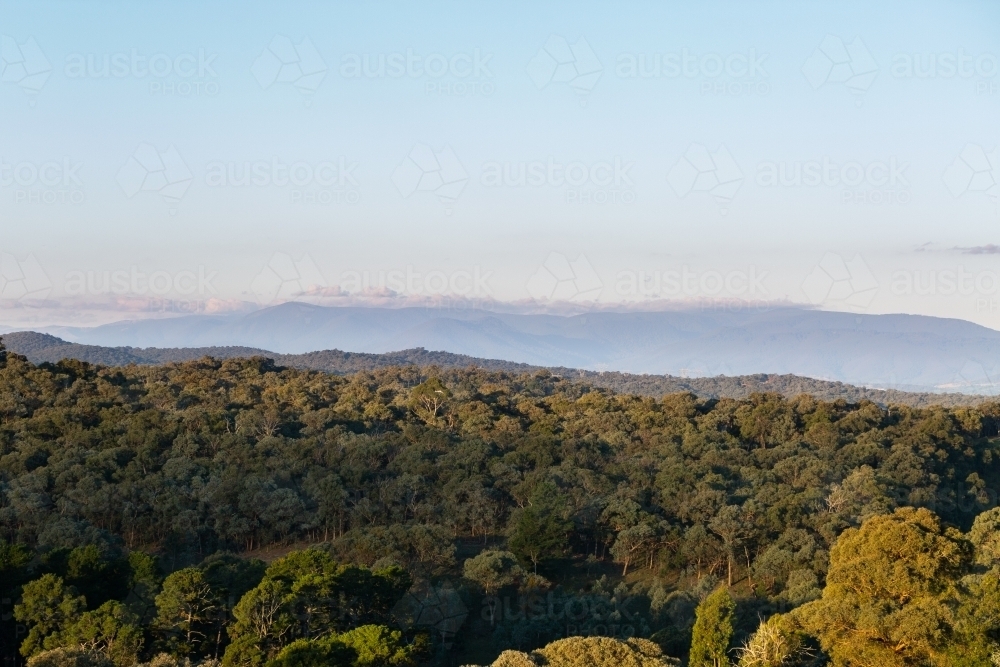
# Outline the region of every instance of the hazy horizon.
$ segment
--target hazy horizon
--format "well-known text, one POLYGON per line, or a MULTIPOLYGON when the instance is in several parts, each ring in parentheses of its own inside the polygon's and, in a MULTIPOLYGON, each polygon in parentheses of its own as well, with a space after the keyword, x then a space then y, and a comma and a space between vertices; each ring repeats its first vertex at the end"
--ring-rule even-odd
POLYGON ((4 2, 2 101, 10 128, 0 145, 0 201, 7 232, 0 248, 0 325, 93 324, 173 313, 239 310, 295 300, 375 305, 444 301, 513 302, 559 311, 563 302, 658 308, 660 303, 800 304, 835 311, 920 314, 962 319, 1000 330, 998 154, 1000 6, 992 3, 720 3, 474 7, 462 4, 333 6, 317 3, 132 5, 4 2))

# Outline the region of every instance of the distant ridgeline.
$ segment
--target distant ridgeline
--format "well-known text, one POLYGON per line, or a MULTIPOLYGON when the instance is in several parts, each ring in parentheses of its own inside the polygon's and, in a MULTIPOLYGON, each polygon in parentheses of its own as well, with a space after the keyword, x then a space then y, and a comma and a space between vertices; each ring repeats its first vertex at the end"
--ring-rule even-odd
MULTIPOLYGON (((338 350, 327 350, 298 354, 279 354, 256 348, 238 346, 185 348, 155 348, 109 347, 71 343, 51 335, 27 331, 3 335, 3 340, 8 349, 25 356, 34 363, 54 362, 67 358, 109 366, 134 364, 149 365, 195 360, 205 356, 222 359, 262 356, 272 359, 279 365, 300 369, 321 371, 341 375, 395 366, 435 366, 443 369, 472 367, 515 373, 537 372, 544 367, 501 360, 480 358, 419 348, 379 354, 345 352, 338 350)), ((787 374, 763 374, 690 378, 671 376, 589 371, 562 367, 544 368, 554 374, 618 392, 657 397, 675 392, 691 392, 702 398, 745 398, 757 392, 774 392, 790 398, 804 393, 823 400, 870 401, 883 406, 893 404, 921 407, 933 405, 950 406, 973 405, 986 401, 989 397, 956 393, 938 393, 875 389, 787 374)))

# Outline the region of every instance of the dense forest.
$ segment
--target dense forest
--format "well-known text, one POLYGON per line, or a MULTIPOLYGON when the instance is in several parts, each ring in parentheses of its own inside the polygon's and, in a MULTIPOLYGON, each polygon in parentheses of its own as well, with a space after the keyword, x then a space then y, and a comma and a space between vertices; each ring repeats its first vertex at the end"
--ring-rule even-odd
POLYGON ((148 365, 197 360, 205 356, 221 359, 261 356, 272 359, 279 365, 305 370, 314 370, 343 375, 398 366, 435 366, 445 369, 478 368, 517 374, 530 373, 546 370, 555 375, 582 381, 617 392, 660 398, 664 394, 690 392, 701 398, 746 398, 755 393, 778 393, 789 399, 807 393, 820 400, 870 401, 882 406, 896 404, 917 407, 942 406, 974 406, 991 399, 983 396, 954 393, 936 393, 864 387, 788 374, 759 374, 738 376, 684 377, 587 370, 556 367, 549 368, 495 359, 484 359, 441 351, 430 351, 420 348, 377 354, 326 350, 297 354, 278 354, 260 349, 236 346, 189 348, 159 348, 109 347, 71 343, 51 335, 25 331, 5 335, 8 348, 35 363, 55 363, 66 358, 109 366, 148 365))
POLYGON ((0 577, 5 661, 37 667, 181 667, 200 662, 236 667, 351 666, 492 663, 498 667, 545 665, 705 665, 992 665, 1000 658, 1000 469, 1000 404, 924 408, 755 392, 743 399, 705 399, 687 391, 656 397, 619 393, 545 370, 517 374, 486 369, 395 366, 343 375, 289 368, 263 357, 107 367, 71 360, 35 365, 21 355, 0 350, 0 577))

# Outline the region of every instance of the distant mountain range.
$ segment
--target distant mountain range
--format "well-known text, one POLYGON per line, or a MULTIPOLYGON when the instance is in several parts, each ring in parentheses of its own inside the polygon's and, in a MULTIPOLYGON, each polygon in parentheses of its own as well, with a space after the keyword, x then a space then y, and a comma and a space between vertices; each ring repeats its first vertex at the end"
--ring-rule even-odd
POLYGON ((919 391, 958 391, 977 394, 997 394, 1000 388, 993 383, 1000 373, 1000 332, 961 320, 911 315, 867 315, 784 307, 755 310, 693 309, 656 312, 591 312, 572 316, 497 312, 474 309, 331 307, 288 303, 248 313, 217 315, 193 315, 166 319, 127 321, 90 328, 47 327, 44 331, 74 342, 93 345, 173 348, 240 346, 288 354, 334 349, 376 354, 415 349, 442 350, 479 359, 501 359, 534 366, 606 370, 640 374, 708 377, 758 374, 797 375, 864 386, 919 391))
POLYGON ((514 373, 547 371, 594 385, 622 392, 658 397, 669 393, 689 391, 705 398, 742 398, 754 392, 776 392, 790 397, 805 393, 826 400, 844 399, 850 402, 869 400, 883 405, 901 404, 919 407, 930 405, 975 405, 988 397, 951 393, 924 393, 873 389, 791 375, 760 374, 732 377, 683 378, 666 375, 638 375, 616 372, 598 372, 560 367, 548 368, 493 359, 483 359, 445 352, 433 352, 420 348, 381 354, 343 352, 339 350, 326 350, 294 355, 279 354, 256 348, 234 346, 189 348, 160 348, 108 347, 71 343, 51 335, 28 331, 5 334, 2 339, 9 350, 25 356, 34 363, 55 362, 68 358, 104 365, 155 364, 186 361, 207 356, 221 358, 267 356, 284 366, 342 374, 400 365, 435 366, 443 368, 463 368, 471 366, 514 373))

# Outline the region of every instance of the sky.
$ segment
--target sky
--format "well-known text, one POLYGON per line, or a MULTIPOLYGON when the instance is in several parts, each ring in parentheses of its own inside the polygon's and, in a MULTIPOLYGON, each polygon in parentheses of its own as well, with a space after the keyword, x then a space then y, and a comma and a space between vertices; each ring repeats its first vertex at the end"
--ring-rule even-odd
POLYGON ((119 319, 252 308, 298 299, 327 304, 400 305, 462 300, 521 308, 646 308, 709 302, 737 308, 778 301, 863 313, 911 313, 960 318, 1000 330, 1000 2, 974 2, 337 3, 0 1, 0 325, 92 324, 119 319))

